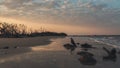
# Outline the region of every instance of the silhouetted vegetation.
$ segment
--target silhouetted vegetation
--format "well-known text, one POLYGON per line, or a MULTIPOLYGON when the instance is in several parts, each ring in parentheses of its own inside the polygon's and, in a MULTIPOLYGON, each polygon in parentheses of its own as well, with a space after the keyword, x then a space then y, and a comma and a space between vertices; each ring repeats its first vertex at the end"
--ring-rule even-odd
POLYGON ((50 32, 34 32, 29 35, 33 37, 38 36, 67 36, 67 34, 63 33, 50 32))
POLYGON ((29 37, 43 36, 67 36, 67 34, 63 33, 49 32, 40 32, 35 30, 31 31, 28 31, 31 29, 26 28, 28 27, 23 24, 12 24, 4 22, 3 22, 1 23, 0 24, 0 37, 9 38, 16 38, 29 37))

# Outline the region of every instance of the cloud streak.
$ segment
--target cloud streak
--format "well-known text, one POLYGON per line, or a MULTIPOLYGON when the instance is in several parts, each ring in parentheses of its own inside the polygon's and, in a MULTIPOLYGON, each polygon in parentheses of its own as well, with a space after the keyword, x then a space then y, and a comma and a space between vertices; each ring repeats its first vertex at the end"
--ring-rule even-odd
POLYGON ((83 25, 87 27, 93 27, 93 26, 97 28, 109 28, 115 30, 117 30, 120 26, 120 7, 118 7, 118 0, 98 0, 100 1, 96 0, 0 0, 0 16, 14 18, 24 19, 28 20, 32 20, 32 22, 38 22, 38 23, 42 20, 47 21, 43 23, 45 23, 62 24, 78 26, 83 25), (114 6, 115 5, 117 6, 114 6))

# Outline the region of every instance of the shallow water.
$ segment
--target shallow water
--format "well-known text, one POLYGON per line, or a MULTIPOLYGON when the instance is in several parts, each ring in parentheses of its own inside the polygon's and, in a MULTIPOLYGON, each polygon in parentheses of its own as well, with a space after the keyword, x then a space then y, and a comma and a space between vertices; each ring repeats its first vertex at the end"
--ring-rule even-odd
POLYGON ((91 38, 98 42, 104 43, 108 45, 110 45, 117 48, 120 48, 120 36, 116 36, 106 37, 102 36, 104 37, 95 37, 91 38))
MULTIPOLYGON (((105 63, 102 59, 103 54, 99 54, 95 53, 100 49, 91 50, 87 51, 94 54, 94 57, 92 57, 93 62, 83 62, 79 59, 81 59, 80 55, 77 55, 77 52, 81 51, 80 48, 78 48, 72 53, 68 50, 63 47, 64 44, 69 43, 70 43, 70 37, 65 37, 67 38, 63 38, 51 39, 52 43, 47 45, 41 46, 37 46, 29 48, 32 50, 30 51, 25 53, 13 55, 14 56, 9 56, 4 58, 0 58, 0 68, 111 68, 116 67, 114 68, 119 68, 120 65, 119 64, 120 62, 118 57, 116 62, 110 61, 105 61, 105 63), (87 65, 90 63, 91 63, 91 65, 87 65)), ((79 44, 85 43, 87 43, 85 42, 92 44, 96 42, 87 37, 75 37, 72 39, 74 39, 76 43, 81 43, 79 44)), ((118 56, 119 58, 119 55, 118 56)))

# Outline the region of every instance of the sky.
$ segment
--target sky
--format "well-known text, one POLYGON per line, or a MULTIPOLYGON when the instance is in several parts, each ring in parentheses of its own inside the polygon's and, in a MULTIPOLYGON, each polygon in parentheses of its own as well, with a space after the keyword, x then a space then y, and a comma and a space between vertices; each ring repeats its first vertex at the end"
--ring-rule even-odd
POLYGON ((120 0, 0 0, 0 22, 6 22, 13 23, 24 24, 34 29, 39 29, 42 27, 46 29, 48 31, 60 32, 64 32, 70 34, 89 35, 94 35, 99 34, 97 35, 105 34, 109 35, 110 34, 120 34, 120 0))

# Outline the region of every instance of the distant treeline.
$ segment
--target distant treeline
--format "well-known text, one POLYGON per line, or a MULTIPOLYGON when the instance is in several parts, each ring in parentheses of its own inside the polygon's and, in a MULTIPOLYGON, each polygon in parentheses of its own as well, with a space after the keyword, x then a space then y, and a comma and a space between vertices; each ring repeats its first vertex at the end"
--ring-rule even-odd
POLYGON ((71 37, 120 37, 120 35, 68 35, 71 37))
POLYGON ((39 33, 31 33, 31 36, 34 36, 32 37, 37 36, 67 36, 67 34, 63 33, 50 32, 43 32, 39 33))
POLYGON ((63 33, 59 33, 46 31, 42 32, 43 31, 39 32, 41 31, 32 30, 28 28, 26 28, 28 27, 23 24, 12 24, 4 22, 3 22, 1 23, 0 24, 0 37, 7 38, 17 38, 30 37, 43 36, 67 36, 67 34, 63 33))

